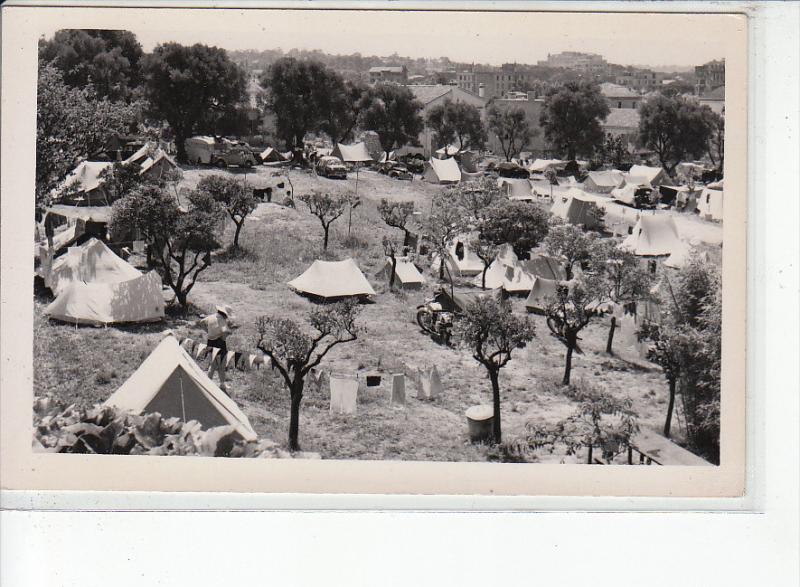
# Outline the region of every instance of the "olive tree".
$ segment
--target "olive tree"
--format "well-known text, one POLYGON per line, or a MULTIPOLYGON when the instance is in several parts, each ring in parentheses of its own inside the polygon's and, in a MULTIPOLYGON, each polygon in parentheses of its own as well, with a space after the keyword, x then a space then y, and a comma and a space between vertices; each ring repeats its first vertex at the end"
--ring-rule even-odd
POLYGON ((234 223, 235 229, 233 244, 233 249, 239 249, 239 236, 247 216, 257 208, 257 201, 253 193, 252 189, 248 189, 246 185, 233 177, 221 175, 210 175, 202 178, 198 183, 197 190, 206 193, 221 206, 234 223))
POLYGON ((294 451, 300 450, 299 439, 299 416, 306 378, 310 371, 319 365, 326 355, 337 345, 355 341, 361 328, 355 323, 360 310, 357 301, 350 299, 338 303, 316 307, 309 312, 307 326, 289 318, 266 316, 259 317, 256 322, 258 337, 256 345, 270 360, 284 381, 290 396, 290 418, 288 442, 289 449, 294 451))
POLYGON ((327 250, 329 239, 329 232, 331 224, 336 220, 343 215, 350 199, 347 195, 339 195, 323 194, 317 191, 300 196, 300 200, 306 204, 311 214, 318 218, 323 229, 324 235, 323 246, 323 250, 327 250))
POLYGON ((492 387, 493 407, 493 428, 492 433, 493 441, 498 444, 502 442, 501 403, 499 376, 501 369, 506 366, 511 359, 513 350, 524 348, 535 336, 534 324, 526 317, 513 314, 510 305, 507 301, 498 301, 494 297, 486 296, 477 299, 468 305, 464 315, 456 324, 455 335, 461 346, 469 349, 475 359, 485 368, 492 387))
POLYGON ((409 246, 411 241, 411 233, 408 227, 413 218, 414 208, 414 203, 410 201, 402 202, 390 202, 386 199, 382 197, 377 207, 379 214, 384 222, 390 227, 402 230, 404 235, 403 246, 409 246))

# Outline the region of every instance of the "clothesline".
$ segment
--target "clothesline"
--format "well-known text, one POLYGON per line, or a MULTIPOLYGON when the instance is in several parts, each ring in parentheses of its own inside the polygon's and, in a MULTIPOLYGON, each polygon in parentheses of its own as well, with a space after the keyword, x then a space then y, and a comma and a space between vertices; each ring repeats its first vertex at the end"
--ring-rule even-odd
MULTIPOLYGON (((250 370, 257 368, 266 363, 266 357, 261 353, 251 353, 240 351, 229 351, 219 360, 224 360, 224 366, 227 368, 233 367, 242 370, 250 370)), ((176 334, 173 334, 180 346, 198 361, 202 360, 206 355, 210 354, 210 361, 213 362, 217 360, 220 353, 220 349, 213 347, 209 347, 208 344, 201 341, 197 341, 192 338, 176 334)))

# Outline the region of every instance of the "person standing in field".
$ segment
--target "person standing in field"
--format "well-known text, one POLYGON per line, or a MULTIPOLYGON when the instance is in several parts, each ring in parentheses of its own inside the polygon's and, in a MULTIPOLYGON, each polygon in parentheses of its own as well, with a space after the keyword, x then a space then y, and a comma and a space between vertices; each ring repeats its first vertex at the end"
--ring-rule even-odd
POLYGON ((239 327, 233 323, 231 306, 227 305, 219 305, 215 307, 216 313, 199 320, 195 324, 196 327, 205 328, 207 335, 207 347, 212 348, 220 349, 215 359, 211 361, 207 375, 212 379, 215 371, 219 374, 220 388, 229 395, 226 386, 226 377, 225 358, 228 352, 226 340, 231 331, 239 327))

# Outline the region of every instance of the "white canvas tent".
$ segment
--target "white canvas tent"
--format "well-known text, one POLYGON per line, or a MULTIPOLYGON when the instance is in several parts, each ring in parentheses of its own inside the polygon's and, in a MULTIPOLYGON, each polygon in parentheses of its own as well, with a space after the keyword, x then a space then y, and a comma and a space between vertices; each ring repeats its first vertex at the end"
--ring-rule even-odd
POLYGON ((427 181, 433 183, 457 183, 461 181, 461 173, 455 158, 441 159, 432 158, 426 163, 423 178, 427 181))
POLYGON ((593 229, 597 228, 601 225, 599 211, 595 200, 577 188, 572 188, 564 194, 560 196, 554 196, 554 202, 550 210, 551 214, 563 220, 567 223, 575 225, 582 225, 589 229, 593 229))
POLYGON ((532 254, 529 260, 520 261, 525 271, 535 277, 543 278, 549 280, 562 280, 566 279, 566 272, 564 268, 558 260, 549 256, 541 254, 532 254))
POLYGON ((140 366, 104 404, 137 414, 158 412, 165 417, 177 417, 184 421, 196 420, 205 428, 231 425, 243 439, 249 441, 256 440, 257 436, 247 417, 233 400, 219 388, 181 347, 173 336, 165 337, 140 366))
POLYGON ((362 162, 372 162, 373 158, 368 153, 365 143, 361 142, 350 145, 345 145, 341 143, 337 144, 331 153, 331 155, 337 157, 345 162, 357 163, 362 162))
POLYGON ((100 240, 93 238, 79 247, 70 247, 66 253, 53 262, 49 274, 43 276, 46 285, 55 295, 59 295, 70 285, 75 282, 90 283, 116 283, 138 278, 142 274, 131 265, 115 254, 100 240))
POLYGON ((448 258, 446 262, 451 274, 455 277, 467 277, 479 274, 484 269, 484 264, 470 248, 468 245, 468 237, 463 235, 455 239, 448 248, 448 258))
POLYGON ((144 275, 118 282, 91 282, 73 281, 69 283, 46 309, 45 314, 52 319, 70 323, 99 326, 113 324, 151 322, 163 320, 164 315, 164 303, 161 278, 155 270, 144 275))
MULTIPOLYGON (((518 262, 514 264, 507 264, 498 258, 487 268, 485 284, 487 289, 494 289, 501 287, 509 293, 524 293, 530 291, 536 278, 525 270, 523 266, 518 262)), ((483 285, 482 274, 478 274, 474 279, 473 283, 480 288, 483 285)))
POLYGON ((697 210, 703 218, 720 221, 723 219, 723 191, 720 189, 713 189, 707 186, 702 191, 697 202, 697 210))
MULTIPOLYGON (((425 279, 416 266, 412 263, 408 257, 396 257, 395 276, 395 283, 400 285, 404 289, 418 289, 425 283, 425 279)), ((388 282, 390 278, 392 269, 392 262, 390 258, 387 258, 386 262, 378 274, 388 282)))
POLYGON ((544 313, 549 300, 556 295, 558 286, 560 282, 558 280, 554 280, 536 277, 525 303, 526 308, 529 312, 540 313, 544 313))
POLYGON ((630 235, 621 243, 620 247, 642 256, 666 256, 682 250, 686 245, 680 240, 675 222, 670 214, 642 214, 630 235))
POLYGON ((268 147, 259 155, 263 163, 274 163, 283 162, 287 160, 282 154, 272 147, 268 147))
POLYGON ((521 201, 533 201, 535 198, 533 194, 533 187, 529 179, 518 179, 500 178, 500 187, 510 200, 521 201))
POLYGON ((613 189, 620 187, 625 182, 622 171, 612 170, 606 171, 589 172, 587 177, 583 183, 584 189, 592 192, 609 194, 613 189))
POLYGON ((643 178, 652 187, 657 187, 660 185, 666 185, 670 186, 674 184, 662 167, 653 167, 641 165, 633 165, 628 172, 628 176, 631 178, 643 178))
POLYGON ((610 193, 611 197, 615 200, 622 202, 629 205, 635 205, 635 196, 636 192, 641 186, 637 183, 625 183, 624 185, 618 188, 614 188, 610 193))
POLYGON ((568 162, 557 159, 536 159, 528 168, 529 171, 537 173, 544 173, 548 169, 558 170, 564 168, 568 162))
POLYGON ((375 295, 375 292, 353 259, 349 258, 342 261, 326 261, 316 260, 302 275, 287 283, 290 287, 299 293, 326 299, 375 295))

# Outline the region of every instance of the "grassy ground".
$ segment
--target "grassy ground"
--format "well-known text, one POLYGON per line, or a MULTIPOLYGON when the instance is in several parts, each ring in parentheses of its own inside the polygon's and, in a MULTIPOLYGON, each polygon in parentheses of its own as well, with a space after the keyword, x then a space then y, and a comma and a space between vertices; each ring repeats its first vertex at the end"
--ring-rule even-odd
MULTIPOLYGON (((386 227, 377 216, 376 203, 380 198, 415 201, 418 212, 426 212, 434 194, 443 189, 420 181, 398 181, 368 171, 359 174, 359 192, 365 203, 354 210, 349 239, 346 214, 333 225, 328 252, 321 251, 322 231, 317 219, 309 214, 300 201, 297 209, 262 203, 247 222, 241 234, 242 252, 219 252, 190 294, 192 306, 189 318, 212 311, 217 302, 232 304, 240 328, 228 340, 229 349, 251 351, 255 348, 255 317, 264 314, 303 318, 313 304, 290 290, 285 283, 300 274, 317 258, 335 259, 354 258, 377 292, 373 303, 363 305, 360 322, 366 330, 356 342, 336 347, 322 363, 324 371, 352 376, 377 371, 385 375, 381 388, 360 388, 357 416, 330 415, 327 388, 308 385, 301 410, 300 441, 304 449, 318 452, 325 458, 479 461, 496 458, 491 449, 468 442, 465 410, 473 405, 491 403, 490 386, 485 372, 466 350, 443 347, 421 332, 414 320, 415 310, 435 289, 437 277, 426 270, 427 285, 419 292, 391 292, 375 274, 384 263, 380 240, 385 233, 400 237, 400 231, 386 227), (418 400, 412 378, 407 378, 407 404, 403 407, 390 405, 386 375, 397 372, 413 373, 437 364, 446 390, 435 400, 418 400)), ((35 388, 37 395, 52 395, 65 402, 88 405, 105 399, 129 376, 156 345, 164 328, 202 339, 202 332, 191 330, 185 317, 169 315, 163 324, 112 328, 78 328, 49 321, 41 315, 49 298, 42 293, 35 310, 35 388)), ((543 317, 531 315, 538 333, 532 344, 516 353, 501 375, 504 440, 520 439, 528 422, 554 422, 575 411, 574 391, 559 386, 564 364, 564 347, 550 335, 543 317)), ((614 357, 604 353, 608 324, 601 319, 584 330, 582 344, 585 354, 573 358, 573 387, 595 385, 616 396, 631 398, 641 426, 660 430, 666 410, 667 388, 661 371, 638 356, 631 327, 617 333, 614 357)), ((284 443, 288 431, 289 397, 283 383, 267 366, 258 370, 230 372, 231 390, 259 435, 284 443)), ((355 180, 329 180, 292 170, 291 177, 297 195, 312 189, 337 192, 354 189, 355 180)), ((559 452, 535 454, 531 459, 546 462, 572 461, 559 452)), ((193 186, 202 175, 219 171, 186 169, 184 185, 193 186)), ((523 299, 513 299, 514 311, 524 313, 523 299)), ((676 438, 681 439, 680 422, 672 421, 676 438)), ((233 238, 230 225, 225 238, 233 238)))

